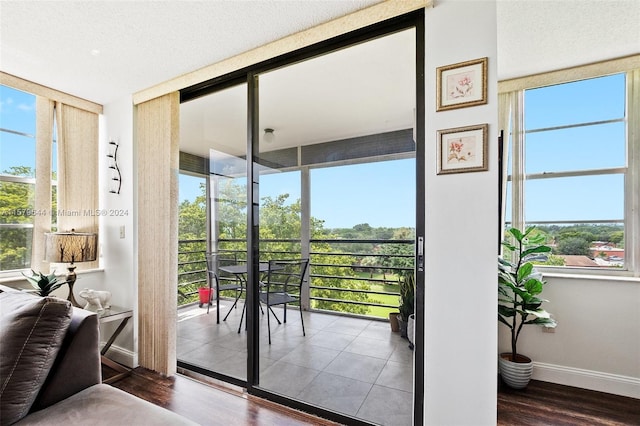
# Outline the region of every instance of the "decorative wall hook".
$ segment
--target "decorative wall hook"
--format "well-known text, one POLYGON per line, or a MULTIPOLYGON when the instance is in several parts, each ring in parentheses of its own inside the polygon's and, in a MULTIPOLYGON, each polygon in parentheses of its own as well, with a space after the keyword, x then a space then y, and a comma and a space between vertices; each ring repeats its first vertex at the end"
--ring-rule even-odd
POLYGON ((121 173, 118 166, 117 159, 117 154, 119 145, 114 141, 109 141, 108 146, 108 152, 107 156, 109 159, 109 164, 108 166, 111 171, 111 178, 109 184, 109 192, 112 193, 119 194, 121 189, 121 173))

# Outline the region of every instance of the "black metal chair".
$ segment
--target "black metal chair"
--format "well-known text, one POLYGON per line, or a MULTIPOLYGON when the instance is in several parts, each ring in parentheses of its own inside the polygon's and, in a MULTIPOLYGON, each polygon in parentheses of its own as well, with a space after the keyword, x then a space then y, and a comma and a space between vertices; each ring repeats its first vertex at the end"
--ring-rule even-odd
MULTIPOLYGON (((260 301, 267 306, 267 315, 269 342, 271 345, 270 320, 269 311, 280 325, 282 323, 274 312, 271 307, 278 305, 284 305, 284 313, 283 322, 286 323, 287 317, 287 304, 300 302, 301 289, 305 279, 305 274, 309 263, 309 259, 297 259, 293 260, 269 260, 269 269, 265 280, 261 282, 260 301)), ((299 309, 302 326, 303 336, 305 335, 302 307, 300 305, 299 309)))
MULTIPOLYGON (((226 273, 220 270, 220 266, 233 265, 237 263, 235 256, 227 255, 222 256, 218 253, 206 253, 207 265, 207 269, 209 277, 209 290, 211 291, 215 284, 215 291, 217 324, 220 324, 220 291, 226 291, 235 290, 235 299, 233 304, 223 319, 225 322, 232 309, 236 307, 243 291, 245 290, 242 281, 238 279, 235 275, 226 273)), ((209 312, 210 304, 207 305, 207 315, 209 312)))

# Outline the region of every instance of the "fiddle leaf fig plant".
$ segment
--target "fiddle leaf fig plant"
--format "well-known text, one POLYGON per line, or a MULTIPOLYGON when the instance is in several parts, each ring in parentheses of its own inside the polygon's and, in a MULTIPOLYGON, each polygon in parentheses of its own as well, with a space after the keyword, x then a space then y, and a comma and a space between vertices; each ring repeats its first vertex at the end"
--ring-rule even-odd
POLYGON ((55 274, 45 275, 40 272, 36 273, 35 271, 31 270, 32 276, 23 275, 31 284, 36 290, 37 294, 43 297, 48 296, 52 292, 66 283, 67 282, 59 282, 55 274))
POLYGON ((550 252, 551 248, 544 244, 544 236, 532 232, 536 227, 528 227, 524 233, 516 228, 511 228, 507 231, 512 241, 506 240, 501 243, 505 249, 505 258, 499 257, 498 284, 498 321, 510 328, 511 334, 511 361, 516 361, 518 339, 524 325, 533 324, 551 328, 556 327, 556 321, 542 308, 542 304, 548 301, 539 297, 547 283, 542 278, 542 274, 537 271, 532 263, 526 260, 533 254, 550 252), (508 254, 512 254, 510 260, 508 254))

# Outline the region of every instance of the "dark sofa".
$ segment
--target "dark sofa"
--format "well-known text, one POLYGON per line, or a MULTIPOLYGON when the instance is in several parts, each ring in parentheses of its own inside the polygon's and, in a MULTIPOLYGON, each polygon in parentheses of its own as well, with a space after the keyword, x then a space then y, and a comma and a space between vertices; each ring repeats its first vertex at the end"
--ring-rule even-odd
POLYGON ((72 307, 68 301, 53 297, 42 298, 0 285, 0 425, 62 424, 69 425, 187 425, 196 424, 172 412, 105 384, 101 384, 101 374, 98 319, 95 313, 72 307))

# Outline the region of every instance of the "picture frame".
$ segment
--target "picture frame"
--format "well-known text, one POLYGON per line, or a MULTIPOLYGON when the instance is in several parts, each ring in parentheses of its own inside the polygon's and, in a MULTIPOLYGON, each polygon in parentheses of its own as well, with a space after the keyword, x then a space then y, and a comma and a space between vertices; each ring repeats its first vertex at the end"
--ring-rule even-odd
POLYGON ((437 67, 437 111, 443 111, 457 108, 470 107, 487 103, 487 71, 488 57, 477 59, 445 66, 437 67))
POLYGON ((488 171, 488 124, 475 125, 441 130, 437 131, 437 175, 468 172, 488 171))

